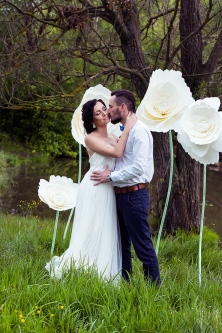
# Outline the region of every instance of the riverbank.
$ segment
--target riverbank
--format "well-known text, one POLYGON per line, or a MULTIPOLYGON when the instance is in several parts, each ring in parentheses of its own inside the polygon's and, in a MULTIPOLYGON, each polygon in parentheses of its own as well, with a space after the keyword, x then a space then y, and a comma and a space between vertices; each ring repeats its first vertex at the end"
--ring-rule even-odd
MULTIPOLYGON (((4 160, 4 163, 9 167, 19 166, 19 165, 30 162, 30 160, 38 160, 43 161, 51 158, 50 157, 50 156, 46 154, 33 150, 29 147, 28 146, 23 144, 17 140, 11 140, 11 139, 7 133, 1 133, 0 136, 0 148, 1 160, 4 160)), ((0 161, 0 171, 2 171, 2 166, 0 161)))
POLYGON ((2 205, 2 197, 7 195, 9 201, 11 194, 13 185, 13 179, 12 175, 13 171, 17 169, 22 165, 30 165, 30 162, 35 163, 42 162, 46 162, 50 160, 50 157, 32 152, 26 148, 19 144, 14 143, 10 142, 9 137, 8 139, 9 143, 7 145, 7 137, 4 137, 4 139, 2 142, 2 137, 1 135, 0 150, 0 209, 2 205))
MULTIPOLYGON (((222 250, 218 248, 218 236, 205 228, 203 236, 202 267, 202 285, 198 287, 198 235, 188 235, 179 231, 175 237, 170 236, 162 240, 159 249, 159 258, 162 281, 162 285, 157 289, 143 280, 142 269, 140 263, 134 255, 133 262, 134 271, 130 285, 123 281, 117 286, 110 282, 106 282, 96 276, 95 272, 75 270, 68 274, 60 281, 54 280, 49 277, 44 267, 49 258, 54 224, 54 220, 40 220, 34 217, 27 218, 19 216, 1 215, 0 224, 0 261, 3 271, 1 275, 0 304, 0 331, 5 333, 22 332, 56 333, 75 332, 81 333, 92 332, 100 333, 109 332, 125 332, 130 333, 140 332, 171 333, 178 332, 184 333, 205 332, 209 333, 222 332, 222 305, 221 290, 222 286, 221 277, 222 250)), ((64 248, 61 243, 65 225, 59 222, 54 254, 61 255, 68 246, 70 235, 69 229, 64 248)))

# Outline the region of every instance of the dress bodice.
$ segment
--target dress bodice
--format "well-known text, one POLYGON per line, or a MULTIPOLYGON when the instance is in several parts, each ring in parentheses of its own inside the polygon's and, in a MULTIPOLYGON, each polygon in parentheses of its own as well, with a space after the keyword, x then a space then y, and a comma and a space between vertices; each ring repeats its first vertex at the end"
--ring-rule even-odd
POLYGON ((115 164, 115 158, 101 155, 98 153, 94 152, 94 153, 89 160, 90 166, 90 170, 93 171, 104 171, 108 165, 108 168, 112 171, 114 170, 115 164))

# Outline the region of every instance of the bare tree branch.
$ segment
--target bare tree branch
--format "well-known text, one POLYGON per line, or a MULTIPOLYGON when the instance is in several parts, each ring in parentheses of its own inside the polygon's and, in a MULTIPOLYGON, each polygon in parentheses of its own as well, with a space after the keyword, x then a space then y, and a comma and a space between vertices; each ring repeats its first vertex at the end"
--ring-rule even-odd
POLYGON ((144 30, 147 30, 147 32, 150 27, 153 21, 154 21, 160 18, 161 17, 165 16, 175 11, 175 8, 171 8, 171 9, 164 11, 166 12, 159 13, 159 14, 154 16, 150 18, 148 22, 141 30, 141 32, 144 32, 144 30))
POLYGON ((68 29, 63 26, 58 24, 53 23, 59 20, 56 17, 55 19, 49 18, 44 20, 38 17, 30 12, 23 11, 23 10, 13 3, 7 0, 5 1, 3 1, 7 4, 9 4, 17 10, 18 12, 19 13, 24 16, 26 15, 31 17, 40 22, 44 24, 47 24, 58 28, 62 30, 66 30, 68 29))
MULTIPOLYGON (((170 21, 170 23, 168 27, 168 31, 166 36, 167 38, 167 45, 166 58, 166 62, 169 61, 170 54, 171 48, 171 32, 173 28, 174 21, 176 20, 179 4, 179 0, 176 0, 174 11, 174 13, 170 21)), ((166 68, 165 65, 164 68, 166 68)))
POLYGON ((207 61, 204 65, 204 71, 209 72, 213 72, 214 69, 217 64, 219 59, 220 59, 222 51, 222 28, 221 31, 218 37, 210 54, 207 61))
POLYGON ((218 12, 210 17, 209 16, 210 10, 209 10, 205 19, 201 25, 200 25, 198 29, 197 29, 188 36, 181 42, 180 43, 173 52, 170 58, 169 57, 169 61, 166 62, 165 68, 169 68, 169 67, 172 62, 174 58, 181 48, 185 42, 186 42, 203 29, 213 18, 221 12, 222 12, 222 10, 221 8, 218 12))

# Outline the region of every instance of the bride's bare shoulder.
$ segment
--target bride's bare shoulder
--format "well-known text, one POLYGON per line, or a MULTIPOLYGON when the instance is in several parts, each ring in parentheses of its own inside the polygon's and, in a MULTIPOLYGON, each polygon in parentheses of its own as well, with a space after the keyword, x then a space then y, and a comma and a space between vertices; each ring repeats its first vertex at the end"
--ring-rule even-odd
POLYGON ((90 133, 85 136, 85 139, 88 139, 86 140, 94 138, 99 138, 99 136, 93 132, 90 133))
POLYGON ((86 135, 85 138, 85 142, 87 146, 87 143, 89 143, 96 140, 94 139, 97 139, 98 141, 99 137, 92 132, 92 133, 86 135))

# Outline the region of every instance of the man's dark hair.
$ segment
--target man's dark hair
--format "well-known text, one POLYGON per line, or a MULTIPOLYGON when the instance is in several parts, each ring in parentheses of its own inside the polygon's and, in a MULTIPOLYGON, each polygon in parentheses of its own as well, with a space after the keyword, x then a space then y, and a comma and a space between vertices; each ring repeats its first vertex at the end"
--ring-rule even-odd
POLYGON ((105 103, 100 99, 94 99, 85 103, 82 108, 82 118, 83 124, 87 134, 88 134, 94 131, 96 129, 94 128, 93 127, 93 113, 94 107, 98 101, 100 102, 106 107, 105 103))
POLYGON ((123 103, 126 104, 127 107, 129 111, 136 112, 135 107, 136 103, 135 98, 132 92, 128 90, 124 89, 120 89, 122 90, 116 90, 111 93, 111 96, 117 96, 115 97, 115 101, 117 105, 118 106, 119 106, 123 103))

